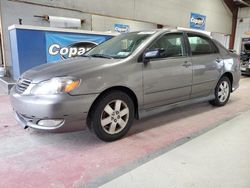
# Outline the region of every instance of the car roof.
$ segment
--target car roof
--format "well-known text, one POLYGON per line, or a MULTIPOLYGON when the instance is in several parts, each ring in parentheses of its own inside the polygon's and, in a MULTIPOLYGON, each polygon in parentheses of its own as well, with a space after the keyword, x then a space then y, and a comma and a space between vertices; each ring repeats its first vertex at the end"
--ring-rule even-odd
POLYGON ((148 33, 154 34, 159 33, 157 34, 165 33, 180 32, 184 32, 194 34, 201 35, 207 37, 212 38, 210 34, 209 36, 209 32, 202 31, 196 30, 185 28, 173 28, 169 27, 169 28, 158 29, 154 29, 142 30, 134 31, 131 33, 135 32, 148 33))

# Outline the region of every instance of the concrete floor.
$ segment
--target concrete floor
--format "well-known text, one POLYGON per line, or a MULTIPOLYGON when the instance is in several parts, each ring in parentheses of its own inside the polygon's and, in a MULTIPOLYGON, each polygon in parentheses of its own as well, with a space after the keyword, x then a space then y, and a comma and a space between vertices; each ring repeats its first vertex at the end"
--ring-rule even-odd
MULTIPOLYGON (((194 142, 194 146, 189 146, 190 150, 186 149, 182 156, 176 159, 175 163, 169 164, 172 169, 178 169, 178 162, 185 162, 181 166, 193 168, 192 172, 194 176, 190 173, 188 178, 196 178, 195 175, 202 178, 197 171, 210 177, 217 177, 216 174, 221 172, 214 167, 211 159, 208 167, 212 166, 211 171, 205 171, 199 160, 196 164, 191 154, 200 151, 197 143, 193 139, 207 132, 213 135, 209 131, 221 125, 231 119, 250 109, 249 90, 250 92, 250 78, 244 76, 240 84, 240 88, 234 93, 233 93, 229 102, 225 107, 217 108, 205 103, 198 104, 172 110, 150 118, 135 122, 127 137, 116 142, 109 143, 105 143, 99 140, 87 130, 79 132, 59 134, 52 134, 44 132, 39 132, 31 129, 23 130, 16 122, 13 118, 8 96, 0 93, 0 187, 97 187, 115 179, 116 178, 158 157, 172 152, 181 145, 191 140, 188 144, 194 142)), ((235 161, 239 161, 244 158, 237 155, 240 148, 235 148, 240 141, 244 142, 240 144, 246 147, 247 140, 241 139, 235 144, 227 142, 233 146, 223 147, 223 154, 231 148, 234 153, 228 162, 228 173, 236 172, 234 168, 239 168, 244 162, 235 164, 235 161)), ((209 142, 204 142, 209 149, 203 152, 204 161, 209 161, 209 158, 219 155, 219 153, 214 153, 210 147, 209 142)), ((228 138, 227 132, 219 131, 216 140, 210 144, 216 145, 225 144, 224 140, 219 138, 228 138)), ((171 175, 172 180, 167 187, 170 187, 177 178, 180 184, 175 184, 181 187, 181 182, 185 183, 184 179, 178 178, 178 170, 171 175)), ((224 160, 219 158, 214 164, 221 162, 225 166, 224 160)), ((148 169, 148 175, 154 176, 157 171, 152 172, 148 169)), ((207 185, 213 186, 214 179, 211 180, 207 185)), ((176 155, 171 156, 168 160, 175 160, 176 155)), ((238 187, 248 184, 250 188, 249 181, 245 184, 241 183, 238 187)), ((234 181, 242 175, 237 173, 234 181)), ((193 185, 199 185, 202 180, 193 185)), ((145 181, 150 178, 147 175, 145 181)), ((209 136, 204 138, 209 140, 209 136)), ((230 141, 234 141, 232 137, 230 141)), ((249 170, 248 166, 245 170, 249 170)), ((160 171, 164 171, 163 167, 160 171)))
POLYGON ((248 111, 239 116, 200 136, 183 145, 182 145, 163 155, 117 178, 101 187, 104 188, 123 187, 136 188, 140 187, 149 188, 155 187, 196 188, 215 188, 249 188, 250 186, 250 115, 250 111, 248 111))

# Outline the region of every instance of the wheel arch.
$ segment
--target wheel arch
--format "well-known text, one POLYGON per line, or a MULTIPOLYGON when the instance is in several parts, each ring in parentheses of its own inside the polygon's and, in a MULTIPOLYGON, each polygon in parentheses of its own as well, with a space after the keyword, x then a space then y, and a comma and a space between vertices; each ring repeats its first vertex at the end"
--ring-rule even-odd
POLYGON ((88 128, 91 128, 91 115, 93 110, 97 104, 101 97, 108 93, 112 91, 121 91, 125 93, 130 96, 134 104, 135 110, 135 117, 137 120, 139 116, 138 113, 138 100, 136 95, 133 90, 125 86, 114 86, 109 88, 108 88, 101 92, 96 98, 92 104, 88 112, 86 123, 87 123, 88 128))
POLYGON ((232 93, 233 80, 234 82, 233 78, 233 74, 230 72, 225 72, 221 77, 220 79, 225 76, 226 77, 228 77, 230 81, 231 85, 231 91, 232 93))

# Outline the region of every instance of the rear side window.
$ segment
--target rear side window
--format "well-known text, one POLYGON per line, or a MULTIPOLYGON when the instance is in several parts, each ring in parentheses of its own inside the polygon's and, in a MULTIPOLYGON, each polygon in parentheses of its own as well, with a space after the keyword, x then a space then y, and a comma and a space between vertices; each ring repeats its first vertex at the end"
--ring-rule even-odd
POLYGON ((173 33, 169 34, 166 34, 162 36, 162 37, 158 39, 151 45, 149 49, 162 49, 165 51, 163 55, 163 58, 172 57, 181 57, 186 55, 185 49, 184 47, 183 34, 181 33, 173 33))
POLYGON ((211 54, 218 53, 218 49, 217 48, 209 38, 202 36, 190 34, 188 34, 188 39, 190 44, 192 55, 200 55, 211 54))

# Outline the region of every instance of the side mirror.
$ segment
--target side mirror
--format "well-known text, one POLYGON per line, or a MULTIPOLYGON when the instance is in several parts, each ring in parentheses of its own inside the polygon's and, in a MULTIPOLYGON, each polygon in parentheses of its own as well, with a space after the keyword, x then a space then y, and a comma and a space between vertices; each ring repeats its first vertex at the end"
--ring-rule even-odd
POLYGON ((153 50, 148 50, 144 53, 143 58, 143 62, 145 63, 147 63, 151 60, 149 59, 153 59, 161 57, 162 55, 165 51, 165 49, 151 49, 153 50))

